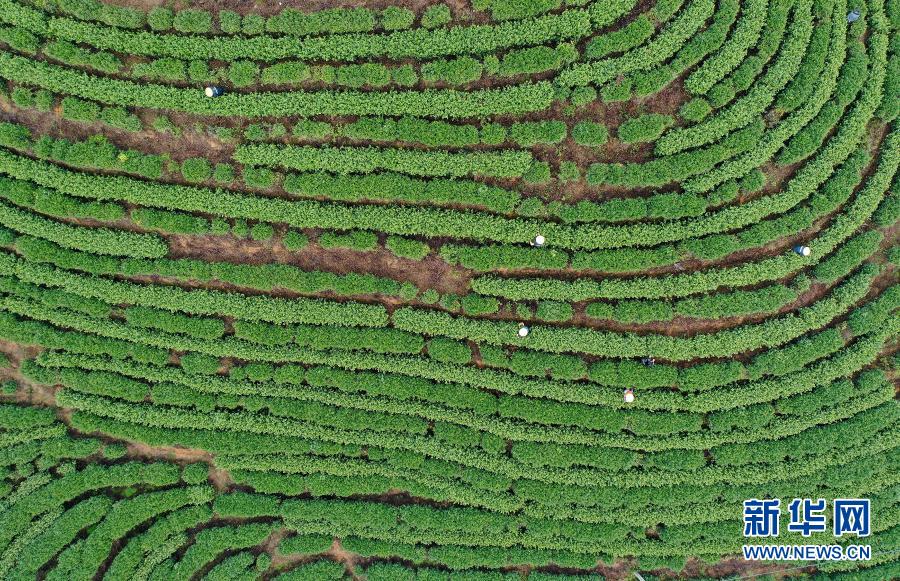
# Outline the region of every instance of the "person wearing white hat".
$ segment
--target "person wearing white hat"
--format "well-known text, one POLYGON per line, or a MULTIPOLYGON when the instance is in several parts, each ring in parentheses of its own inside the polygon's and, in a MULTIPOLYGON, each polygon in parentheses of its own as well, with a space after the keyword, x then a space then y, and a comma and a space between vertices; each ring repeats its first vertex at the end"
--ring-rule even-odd
POLYGON ((527 336, 530 332, 530 327, 529 327, 523 323, 520 323, 519 328, 517 333, 519 337, 523 338, 527 336))
POLYGON ((798 245, 793 248, 794 252, 799 255, 803 257, 809 257, 811 254, 811 250, 808 246, 802 245, 798 245))
POLYGON ((537 234, 531 243, 532 246, 540 247, 544 245, 546 241, 546 239, 543 235, 537 234))
POLYGON ((224 89, 220 87, 216 86, 210 86, 205 88, 205 95, 211 98, 218 97, 224 94, 224 89))
POLYGON ((634 390, 630 388, 624 390, 623 398, 625 403, 632 403, 635 399, 634 390))

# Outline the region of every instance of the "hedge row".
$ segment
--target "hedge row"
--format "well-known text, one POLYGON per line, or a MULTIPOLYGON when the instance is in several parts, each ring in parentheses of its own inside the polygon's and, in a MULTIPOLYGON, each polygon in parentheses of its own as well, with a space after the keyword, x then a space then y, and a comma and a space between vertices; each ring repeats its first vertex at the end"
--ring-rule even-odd
POLYGON ((652 40, 641 46, 620 56, 589 63, 577 63, 562 71, 557 79, 560 84, 570 87, 604 83, 613 79, 618 75, 639 70, 647 70, 670 57, 690 38, 695 35, 704 22, 714 13, 714 3, 710 0, 691 0, 690 4, 652 40))
MULTIPOLYGON (((606 356, 637 357, 650 353, 662 358, 678 361, 707 357, 728 357, 743 351, 780 345, 828 322, 848 309, 866 294, 877 269, 865 269, 834 290, 833 295, 811 306, 800 309, 794 314, 771 319, 758 325, 748 325, 708 335, 696 335, 689 339, 658 336, 635 336, 581 329, 569 329, 546 326, 532 326, 532 332, 523 343, 532 348, 552 352, 575 352, 606 356)), ((393 312, 392 320, 395 327, 415 333, 449 336, 458 339, 468 339, 499 345, 514 343, 516 324, 458 319, 441 313, 425 312, 419 309, 403 308, 393 312)))
POLYGON ((742 62, 759 37, 765 21, 767 7, 769 3, 765 0, 752 0, 743 5, 741 16, 737 23, 728 40, 723 46, 688 75, 684 84, 686 90, 695 95, 706 93, 712 86, 742 62))
POLYGON ((273 144, 249 144, 238 146, 233 155, 236 161, 250 165, 287 168, 302 171, 325 171, 339 174, 358 173, 364 174, 384 170, 419 176, 460 177, 467 175, 477 175, 501 177, 519 177, 527 170, 533 159, 528 152, 467 152, 455 153, 396 149, 332 147, 290 146, 280 146, 273 144))
MULTIPOLYGON (((605 239, 615 237, 616 245, 627 245, 631 239, 641 240, 643 244, 675 239, 699 231, 714 232, 721 228, 729 228, 749 223, 775 211, 779 207, 786 207, 809 194, 824 174, 828 172, 848 154, 852 134, 840 135, 841 139, 800 172, 784 192, 745 204, 738 208, 730 208, 692 222, 691 229, 677 223, 662 226, 645 224, 632 226, 599 228, 565 227, 549 224, 542 226, 548 237, 553 235, 555 244, 565 247, 577 244, 604 245, 613 242, 605 239)), ((404 218, 395 233, 445 235, 453 223, 449 220, 450 214, 426 210, 417 211, 371 207, 343 208, 360 216, 383 215, 377 218, 390 231, 384 216, 409 217, 418 214, 415 227, 404 218), (442 216, 432 225, 421 218, 442 216)), ((470 224, 464 231, 470 232, 474 229, 482 235, 502 240, 526 241, 532 239, 535 226, 529 226, 525 220, 510 221, 493 219, 469 214, 456 216, 456 221, 470 224)), ((232 217, 265 218, 269 213, 247 212, 251 205, 264 205, 272 211, 279 206, 287 206, 282 200, 254 200, 241 203, 242 211, 238 214, 224 213, 232 217)), ((353 225, 353 218, 346 214, 337 220, 333 209, 313 222, 289 222, 296 226, 326 226, 334 220, 334 227, 353 225)), ((177 190, 181 191, 179 207, 189 209, 184 203, 190 199, 186 194, 190 189, 147 184, 132 184, 130 191, 138 189, 160 193, 177 190)), ((60 170, 51 171, 46 166, 38 176, 30 172, 19 174, 44 184, 56 183, 54 177, 60 170)), ((219 194, 216 199, 206 202, 204 210, 221 206, 232 198, 242 197, 219 194)), ((96 184, 105 181, 110 184, 122 179, 93 177, 90 188, 84 192, 97 197, 96 184)), ((287 218, 303 205, 310 209, 323 207, 314 203, 294 203, 294 212, 286 209, 280 213, 287 218)), ((66 189, 71 192, 76 185, 70 173, 65 182, 66 189)), ((153 204, 152 195, 146 193, 139 198, 141 204, 153 204)), ((21 166, 35 163, 7 157, 8 162, 21 166)))
POLYGON ((4 52, 0 54, 0 75, 16 82, 36 85, 50 90, 109 104, 155 109, 174 110, 197 114, 254 118, 258 117, 291 115, 310 116, 322 114, 335 115, 419 115, 423 113, 438 118, 463 118, 499 114, 523 113, 547 108, 552 100, 552 88, 548 82, 528 83, 501 89, 487 89, 465 92, 451 90, 399 91, 380 93, 366 93, 351 91, 229 94, 211 101, 200 91, 97 77, 81 72, 27 59, 4 52))
POLYGON ((110 256, 153 258, 164 256, 168 251, 168 245, 159 237, 152 234, 142 234, 104 228, 94 228, 71 225, 47 219, 0 201, 0 224, 19 233, 53 240, 62 246, 110 256))
MULTIPOLYGON (((333 365, 353 369, 372 369, 418 375, 426 378, 459 381, 484 388, 510 390, 514 393, 526 393, 541 398, 552 392, 552 397, 565 401, 603 402, 616 403, 616 394, 605 393, 597 394, 572 389, 570 384, 520 379, 503 373, 476 370, 405 358, 395 360, 385 356, 354 354, 351 359, 345 354, 331 356, 324 352, 315 353, 307 352, 299 360, 311 363, 333 365)), ((132 329, 117 329, 117 325, 107 322, 101 324, 57 311, 53 314, 29 308, 28 314, 43 319, 49 317, 67 326, 99 332, 103 335, 133 338, 140 337, 139 341, 155 345, 173 346, 185 350, 198 350, 218 356, 229 356, 238 353, 244 358, 268 361, 297 360, 297 354, 274 348, 263 349, 237 341, 230 341, 224 346, 201 343, 176 336, 162 337, 132 329)), ((681 382, 683 388, 702 389, 741 379, 741 369, 731 370, 729 365, 702 365, 694 369, 687 369, 681 382)), ((890 312, 893 302, 877 301, 885 304, 873 310, 867 307, 851 315, 855 331, 863 334, 877 327, 890 312)), ((646 373, 638 363, 627 362, 633 367, 630 377, 613 378, 608 372, 595 378, 602 383, 624 385, 652 385, 644 375, 660 375, 660 373, 646 373)), ((835 361, 826 373, 822 368, 802 381, 795 376, 789 385, 791 394, 803 389, 804 381, 818 381, 837 370, 843 374, 860 363, 847 363, 845 355, 842 363, 835 361)), ((99 348, 104 353, 122 349, 106 340, 96 347, 90 342, 77 344, 89 353, 99 348)), ((738 406, 749 392, 742 392, 742 397, 736 400, 734 394, 715 398, 715 405, 738 406)), ((687 409, 699 405, 695 399, 686 401, 663 397, 668 400, 660 410, 676 404, 676 409, 687 409)), ((853 357, 874 357, 881 339, 873 338, 868 344, 875 347, 875 351, 852 349, 853 357)), ((73 348, 75 344, 70 339, 61 344, 55 335, 43 332, 41 342, 73 348)), ((136 351, 131 346, 124 353, 132 353, 142 361, 152 361, 146 348, 136 351)), ((753 393, 754 401, 764 401, 770 391, 759 386, 753 393)), ((663 403, 646 393, 641 401, 652 408, 663 403)), ((29 330, 23 337, 26 342, 34 341, 29 330)), ((15 305, 7 300, 7 307, 25 308, 24 304, 15 305)), ((675 381, 673 377, 658 385, 664 385, 675 381)), ((780 390, 786 389, 785 385, 775 382, 780 390)), ((895 303, 897 293, 889 293, 895 303)), ((661 367, 654 371, 665 372, 667 368, 661 367)), ((871 359, 856 359, 863 362, 871 359)), ((167 358, 163 354, 161 363, 167 358)), ((212 367, 213 373, 218 365, 212 367)))
POLYGON ((228 60, 249 59, 268 62, 291 58, 307 60, 352 61, 360 59, 385 57, 395 59, 410 57, 425 59, 452 55, 487 54, 514 47, 535 45, 557 40, 577 40, 589 34, 593 27, 600 27, 613 22, 634 4, 634 0, 617 0, 613 6, 593 4, 588 10, 576 9, 521 22, 508 22, 490 25, 475 25, 433 30, 422 29, 393 32, 381 35, 351 34, 329 37, 303 39, 265 36, 225 38, 220 37, 180 36, 120 30, 65 18, 52 18, 45 22, 40 16, 11 13, 5 19, 35 32, 126 54, 153 56, 170 56, 183 59, 228 60))
MULTIPOLYGON (((688 191, 699 192, 706 191, 727 180, 740 175, 770 159, 791 135, 796 133, 813 119, 838 86, 838 76, 844 59, 846 43, 846 19, 835 15, 832 19, 834 30, 824 72, 815 90, 805 105, 791 112, 787 118, 766 132, 756 149, 735 160, 726 163, 706 175, 689 180, 682 185, 688 191)), ((845 124, 847 131, 859 135, 875 106, 872 102, 881 98, 883 78, 883 67, 874 66, 868 83, 863 87, 864 104, 854 110, 845 124)), ((886 37, 875 28, 870 38, 875 62, 884 62, 886 55, 886 37)), ((848 136, 847 145, 853 141, 853 137, 848 136)))
POLYGON ((14 274, 23 280, 47 286, 62 286, 69 292, 120 303, 161 308, 172 311, 185 310, 199 314, 227 314, 250 320, 266 320, 277 322, 335 323, 340 326, 360 326, 380 327, 387 323, 387 315, 383 307, 356 303, 341 304, 324 300, 308 299, 287 300, 271 297, 246 296, 218 291, 196 290, 190 291, 177 288, 137 284, 98 278, 89 278, 51 267, 30 264, 5 253, 0 259, 4 273, 14 274))
MULTIPOLYGON (((687 274, 669 275, 664 277, 629 280, 606 280, 598 282, 584 279, 562 282, 545 279, 502 279, 492 276, 482 276, 473 281, 472 289, 481 294, 516 300, 527 299, 577 301, 595 298, 657 298, 682 296, 714 289, 721 286, 739 286, 778 279, 796 271, 810 261, 791 253, 753 263, 745 263, 739 266, 687 274)), ((835 219, 834 223, 809 244, 818 250, 818 257, 826 255, 857 230, 875 211, 897 170, 896 149, 900 144, 899 134, 893 131, 882 143, 883 153, 876 169, 852 203, 835 219)), ((836 146, 838 156, 844 154, 836 146)))
POLYGON ((659 155, 669 155, 718 140, 732 131, 744 126, 757 118, 798 71, 809 43, 813 28, 811 14, 812 2, 808 0, 797 0, 792 11, 792 24, 779 56, 766 72, 748 92, 733 102, 726 108, 716 112, 701 123, 688 128, 675 128, 656 142, 655 152, 659 155))

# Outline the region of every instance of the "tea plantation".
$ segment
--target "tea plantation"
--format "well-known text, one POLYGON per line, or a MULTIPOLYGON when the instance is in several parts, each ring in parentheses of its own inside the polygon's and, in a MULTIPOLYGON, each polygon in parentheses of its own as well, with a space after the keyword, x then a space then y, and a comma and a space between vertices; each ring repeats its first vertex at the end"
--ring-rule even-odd
POLYGON ((0 0, 0 579, 99 580, 524 581, 730 579, 888 580, 900 578, 900 408, 898 387, 900 228, 900 0, 360 0, 324 1, 0 0), (745 561, 745 544, 871 546, 867 561, 745 561), (870 499, 869 534, 835 535, 830 523, 835 499, 870 499), (747 538, 745 500, 781 500, 778 537, 747 538), (828 526, 806 536, 791 526, 793 499, 826 499, 828 526))

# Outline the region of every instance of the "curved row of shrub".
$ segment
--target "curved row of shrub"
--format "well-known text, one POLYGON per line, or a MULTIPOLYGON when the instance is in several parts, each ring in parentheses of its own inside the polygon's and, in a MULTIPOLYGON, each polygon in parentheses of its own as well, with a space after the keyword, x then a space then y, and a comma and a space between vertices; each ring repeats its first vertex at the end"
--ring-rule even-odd
POLYGON ((896 0, 788 0, 534 1, 478 0, 453 12, 444 7, 285 11, 272 16, 158 8, 145 14, 91 0, 0 1, 0 107, 0 382, 0 577, 147 579, 574 579, 637 574, 645 579, 793 573, 785 565, 733 566, 742 544, 741 507, 752 498, 871 498, 873 534, 864 539, 781 530, 779 544, 872 544, 873 560, 814 565, 820 578, 891 578, 897 565, 900 414, 895 391, 900 300, 897 272, 898 166, 896 0), (208 99, 197 87, 223 82, 227 95, 208 99))

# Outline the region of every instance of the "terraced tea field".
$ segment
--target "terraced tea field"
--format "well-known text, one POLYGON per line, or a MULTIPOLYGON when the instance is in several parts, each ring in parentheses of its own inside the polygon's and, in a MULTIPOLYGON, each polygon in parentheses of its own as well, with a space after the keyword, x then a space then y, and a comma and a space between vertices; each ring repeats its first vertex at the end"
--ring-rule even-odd
POLYGON ((566 581, 582 579, 900 579, 900 408, 897 396, 900 182, 900 0, 396 0, 327 2, 0 0, 0 579, 163 581, 193 579, 566 581), (787 525, 791 499, 842 499, 871 499, 871 534, 834 536, 831 528, 805 536, 787 525), (749 543, 871 545, 869 561, 745 561, 741 546, 749 543), (781 499, 779 538, 746 539, 744 500, 781 499))

